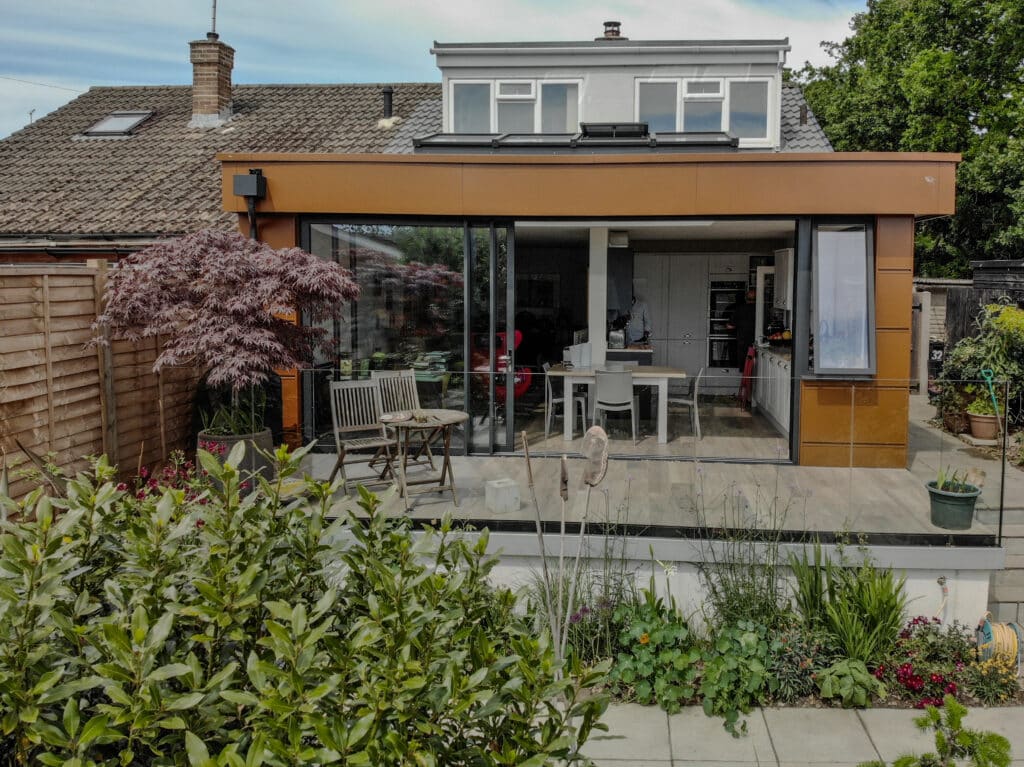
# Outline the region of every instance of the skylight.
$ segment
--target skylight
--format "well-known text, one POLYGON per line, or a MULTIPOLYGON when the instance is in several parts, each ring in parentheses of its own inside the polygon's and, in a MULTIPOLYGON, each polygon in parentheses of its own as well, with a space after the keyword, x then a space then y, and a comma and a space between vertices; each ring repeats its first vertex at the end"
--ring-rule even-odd
POLYGON ((83 133, 88 136, 128 136, 139 125, 152 115, 152 111, 119 111, 111 113, 94 124, 83 133))

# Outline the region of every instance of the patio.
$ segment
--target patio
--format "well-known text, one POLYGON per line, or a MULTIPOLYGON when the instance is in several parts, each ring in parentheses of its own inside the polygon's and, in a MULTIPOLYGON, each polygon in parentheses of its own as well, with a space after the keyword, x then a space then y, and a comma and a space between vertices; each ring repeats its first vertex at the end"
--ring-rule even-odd
MULTIPOLYGON (((1000 464, 926 423, 934 411, 925 398, 913 397, 907 469, 828 468, 752 462, 736 463, 701 461, 702 444, 685 435, 667 446, 656 446, 651 435, 640 444, 652 443, 637 458, 612 458, 599 492, 592 493, 589 516, 590 522, 611 522, 632 536, 693 538, 710 528, 772 527, 784 530, 784 540, 796 541, 814 537, 821 540, 884 545, 954 546, 997 546, 1001 487, 1000 464), (923 483, 934 477, 939 467, 982 467, 988 478, 970 530, 947 531, 930 524, 928 496, 923 483), (679 442, 690 442, 697 452, 683 452, 697 460, 663 460, 658 456, 679 455, 679 442)), ((525 460, 522 456, 454 457, 453 462, 459 504, 454 506, 449 493, 429 493, 415 498, 409 514, 417 519, 432 520, 451 510, 456 519, 497 532, 531 532, 535 527, 525 460), (519 486, 520 504, 518 512, 498 514, 486 508, 486 482, 510 478, 519 486)), ((531 448, 534 485, 546 526, 553 529, 559 519, 559 457, 535 455, 538 450, 579 449, 580 438, 565 444, 560 433, 531 448)), ((569 451, 570 495, 566 518, 572 523, 580 521, 586 506, 586 494, 581 488, 582 460, 569 451)), ((1024 475, 1011 467, 1006 470, 1005 515, 1017 515, 1024 495, 1024 475)), ((309 459, 313 476, 327 477, 334 456, 314 453, 309 459)), ((613 439, 611 453, 633 448, 630 439, 613 439)), ((389 511, 402 512, 403 501, 393 494, 387 500, 389 511)))

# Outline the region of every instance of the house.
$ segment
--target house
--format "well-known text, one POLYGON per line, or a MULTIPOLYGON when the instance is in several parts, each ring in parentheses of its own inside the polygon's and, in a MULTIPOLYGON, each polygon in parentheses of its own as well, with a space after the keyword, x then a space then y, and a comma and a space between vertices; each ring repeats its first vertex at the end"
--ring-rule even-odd
MULTIPOLYGON (((639 394, 640 434, 636 443, 613 430, 614 456, 676 467, 695 458, 725 466, 846 467, 851 491, 862 467, 877 467, 879 493, 907 466, 914 219, 954 211, 956 154, 834 153, 798 90, 784 80, 787 40, 630 41, 611 22, 596 40, 543 43, 435 43, 441 83, 354 85, 231 85, 234 51, 214 35, 191 43, 194 86, 96 88, 0 143, 0 262, 69 262, 120 256, 157 240, 208 226, 242 229, 278 247, 297 245, 353 269, 362 297, 326 323, 336 349, 284 379, 286 409, 301 440, 325 439, 331 427, 327 383, 375 367, 415 367, 424 401, 460 408, 472 415, 454 450, 470 456, 512 454, 526 431, 534 456, 572 451, 579 425, 559 420, 553 433, 543 431, 548 381, 557 396, 563 380, 544 376, 543 364, 561 361, 566 347, 592 362, 670 368, 687 374, 639 394), (754 341, 759 360, 747 410, 734 398, 742 382, 740 340, 754 341), (681 400, 698 378, 698 423, 681 407, 659 422, 665 392, 681 400), (635 314, 634 297, 648 306, 647 343, 630 343, 621 329, 635 314), (749 287, 756 290, 754 329, 745 340, 733 321, 749 287)), ((955 613, 964 616, 988 589, 988 572, 1003 565, 990 530, 947 537, 916 522, 909 534, 897 525, 894 542, 920 538, 926 547, 896 547, 878 560, 914 570, 922 594, 947 572, 962 586, 955 613), (956 553, 933 544, 955 542, 956 553)), ((655 554, 667 561, 699 562, 699 552, 679 549, 679 530, 656 539, 655 554)), ((511 539, 501 544, 530 558, 533 544, 511 539)))
MULTIPOLYGON (((725 397, 737 391, 743 354, 731 336, 728 318, 745 287, 761 284, 757 337, 793 334, 792 346, 762 347, 752 415, 729 411, 715 424, 706 413, 700 455, 721 459, 788 460, 807 465, 848 465, 857 465, 904 466, 907 358, 909 314, 895 308, 909 287, 912 217, 952 210, 954 157, 934 155, 841 155, 833 152, 800 93, 782 77, 788 41, 629 41, 611 22, 596 40, 564 43, 435 44, 441 84, 232 86, 233 49, 211 34, 190 44, 194 87, 96 88, 0 143, 0 262, 65 262, 126 254, 159 239, 210 226, 250 230, 249 200, 259 236, 277 246, 300 244, 354 267, 365 259, 363 300, 333 324, 343 366, 415 364, 446 370, 443 396, 464 402, 477 417, 463 447, 472 453, 509 451, 525 417, 536 426, 543 395, 541 363, 560 361, 565 345, 588 336, 593 360, 619 359, 700 372, 704 395, 725 397), (859 247, 857 274, 833 274, 859 291, 848 317, 822 317, 821 329, 840 319, 859 327, 847 341, 861 346, 856 368, 834 369, 812 356, 814 302, 839 284, 813 286, 813 243, 821 239, 834 248, 859 247), (636 289, 651 311, 650 345, 609 352, 606 329, 627 315, 636 289), (515 398, 505 398, 503 382, 459 376, 464 367, 495 371, 504 355, 519 372, 515 398), (233 194, 233 178, 260 167, 268 194, 259 200, 233 194), (489 279, 483 249, 492 251, 498 293, 515 292, 511 300, 479 300, 489 279), (519 349, 493 349, 490 324, 507 339, 521 339, 519 349), (832 417, 853 397, 858 401, 854 419, 832 417), (403 260, 436 269, 400 269, 403 260)), ((307 440, 323 436, 330 422, 322 387, 340 361, 326 358, 284 382, 289 423, 307 440)), ((641 427, 659 454, 686 453, 670 447, 645 395, 641 427)), ((556 438, 543 446, 558 453, 565 448, 556 438)))

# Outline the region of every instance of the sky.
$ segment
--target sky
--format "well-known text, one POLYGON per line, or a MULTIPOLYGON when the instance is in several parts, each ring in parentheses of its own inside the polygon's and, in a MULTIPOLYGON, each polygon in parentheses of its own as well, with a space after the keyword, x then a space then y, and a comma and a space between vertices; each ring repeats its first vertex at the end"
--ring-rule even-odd
MULTIPOLYGON (((235 49, 234 83, 438 82, 440 78, 429 49, 433 42, 584 40, 601 35, 603 20, 620 20, 623 35, 633 40, 722 38, 791 39, 787 65, 798 69, 806 60, 820 65, 829 62, 819 43, 845 39, 853 14, 866 8, 862 0, 494 0, 222 0, 217 3, 216 32, 235 49)), ((188 41, 203 38, 211 28, 211 0, 0 0, 0 139, 57 108, 94 85, 191 84, 188 41)))

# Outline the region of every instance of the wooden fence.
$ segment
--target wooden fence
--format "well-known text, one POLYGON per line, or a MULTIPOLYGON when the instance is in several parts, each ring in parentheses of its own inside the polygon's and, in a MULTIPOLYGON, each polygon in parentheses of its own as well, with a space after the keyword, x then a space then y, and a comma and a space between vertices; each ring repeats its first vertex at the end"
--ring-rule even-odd
POLYGON ((94 334, 92 326, 101 305, 106 268, 105 262, 90 262, 86 265, 35 265, 0 268, 0 447, 6 454, 11 473, 11 496, 18 497, 33 487, 29 480, 15 476, 28 459, 17 447, 15 439, 36 453, 52 455, 52 461, 70 475, 87 465, 87 457, 105 453, 126 475, 134 473, 140 463, 150 465, 163 461, 171 450, 186 448, 192 431, 193 402, 199 371, 191 368, 152 373, 152 365, 157 355, 158 339, 147 339, 136 344, 117 340, 107 345, 88 345, 94 334))

